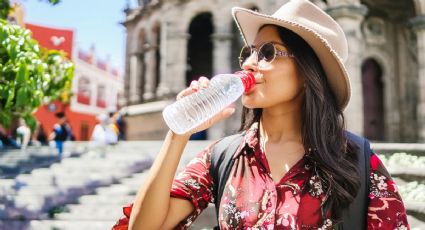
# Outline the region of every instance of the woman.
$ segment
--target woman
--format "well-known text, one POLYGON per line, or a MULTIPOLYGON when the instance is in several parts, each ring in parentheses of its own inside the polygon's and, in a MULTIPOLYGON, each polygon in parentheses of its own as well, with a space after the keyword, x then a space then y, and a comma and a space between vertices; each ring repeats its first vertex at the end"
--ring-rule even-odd
MULTIPOLYGON (((347 56, 347 44, 343 31, 333 19, 307 0, 293 0, 282 6, 272 17, 241 8, 233 8, 233 14, 247 45, 242 49, 240 57, 241 69, 254 73, 256 80, 255 88, 242 97, 243 111, 241 130, 244 136, 233 157, 234 161, 220 201, 218 223, 220 229, 331 229, 343 220, 341 213, 352 203, 359 189, 361 180, 357 164, 359 160, 356 153, 358 146, 347 139, 344 127, 343 110, 349 101, 350 93, 349 79, 342 60, 347 56)), ((124 208, 125 217, 116 225, 116 229, 129 223, 130 229, 159 229, 186 228, 213 199, 212 190, 214 182, 210 172, 213 144, 203 151, 173 180, 180 157, 191 133, 179 136, 170 131, 167 136, 160 152, 151 169, 149 178, 140 189, 133 206, 124 208)), ((362 215, 367 216, 368 229, 407 229, 406 212, 395 185, 376 155, 372 154, 370 160, 370 178, 368 208, 362 215)), ((209 85, 207 78, 201 78, 179 94, 178 99, 209 85)), ((226 108, 221 113, 195 130, 203 130, 232 114, 235 108, 226 108)), ((349 229, 363 229, 367 226, 350 226, 349 229)))

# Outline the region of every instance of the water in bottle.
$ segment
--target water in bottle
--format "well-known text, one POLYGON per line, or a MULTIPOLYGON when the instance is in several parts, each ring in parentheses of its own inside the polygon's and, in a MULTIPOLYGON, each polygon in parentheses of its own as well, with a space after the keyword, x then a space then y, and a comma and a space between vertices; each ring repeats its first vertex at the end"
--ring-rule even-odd
POLYGON ((255 83, 255 79, 252 73, 243 71, 232 74, 221 74, 214 77, 210 80, 208 87, 183 98, 168 106, 163 111, 163 116, 166 123, 172 131, 178 134, 183 134, 191 130, 211 118, 240 97, 245 92, 249 92, 252 87, 255 83))

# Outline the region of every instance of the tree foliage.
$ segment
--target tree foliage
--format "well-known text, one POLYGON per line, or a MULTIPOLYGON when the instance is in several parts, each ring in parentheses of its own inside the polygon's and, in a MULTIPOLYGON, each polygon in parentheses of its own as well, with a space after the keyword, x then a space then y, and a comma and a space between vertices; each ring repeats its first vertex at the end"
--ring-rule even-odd
POLYGON ((62 98, 61 96, 70 92, 74 66, 65 56, 65 54, 59 51, 42 49, 38 44, 38 42, 32 39, 30 31, 15 25, 11 25, 6 21, 0 19, 0 123, 6 127, 10 125, 13 118, 18 117, 23 117, 29 126, 35 127, 35 120, 31 113, 44 102, 62 98))
MULTIPOLYGON (((0 0, 0 18, 2 19, 6 19, 8 17, 9 13, 11 10, 10 0, 0 0)), ((55 5, 61 2, 61 0, 42 0, 49 3, 53 5, 55 5)), ((41 0, 40 0, 38 1, 43 1, 41 0)))

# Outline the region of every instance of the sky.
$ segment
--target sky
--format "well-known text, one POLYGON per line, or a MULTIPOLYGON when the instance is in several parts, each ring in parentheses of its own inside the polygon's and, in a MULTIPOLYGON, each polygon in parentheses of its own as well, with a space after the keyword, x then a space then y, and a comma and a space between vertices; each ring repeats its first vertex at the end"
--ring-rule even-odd
POLYGON ((130 7, 134 7, 134 0, 62 0, 59 4, 54 6, 43 0, 20 0, 25 12, 25 22, 74 30, 74 46, 78 47, 83 50, 88 51, 93 44, 95 47, 97 59, 106 60, 109 56, 111 65, 118 68, 122 73, 124 68, 125 44, 125 28, 119 23, 124 21, 125 15, 123 11, 129 1, 130 7))

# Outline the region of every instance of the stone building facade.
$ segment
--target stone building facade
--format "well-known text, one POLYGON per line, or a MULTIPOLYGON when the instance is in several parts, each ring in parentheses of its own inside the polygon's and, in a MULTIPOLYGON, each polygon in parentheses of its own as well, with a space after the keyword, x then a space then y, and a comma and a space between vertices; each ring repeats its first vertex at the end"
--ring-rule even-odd
MULTIPOLYGON (((123 109, 127 116, 129 139, 162 139, 167 129, 161 117, 161 112, 165 105, 172 102, 176 94, 188 85, 190 81, 202 75, 209 76, 238 70, 237 57, 242 44, 241 38, 231 15, 230 7, 237 6, 254 9, 270 15, 288 0, 152 0, 139 0, 136 8, 126 10, 126 18, 124 24, 127 30, 125 81, 125 97, 128 105, 123 109)), ((399 142, 425 141, 425 0, 394 1, 390 0, 311 0, 330 14, 342 27, 346 34, 349 45, 349 58, 346 64, 352 82, 352 98, 345 112, 347 129, 367 137, 373 140, 399 142)), ((239 129, 240 118, 237 114, 208 130, 206 138, 215 139, 239 129)))

